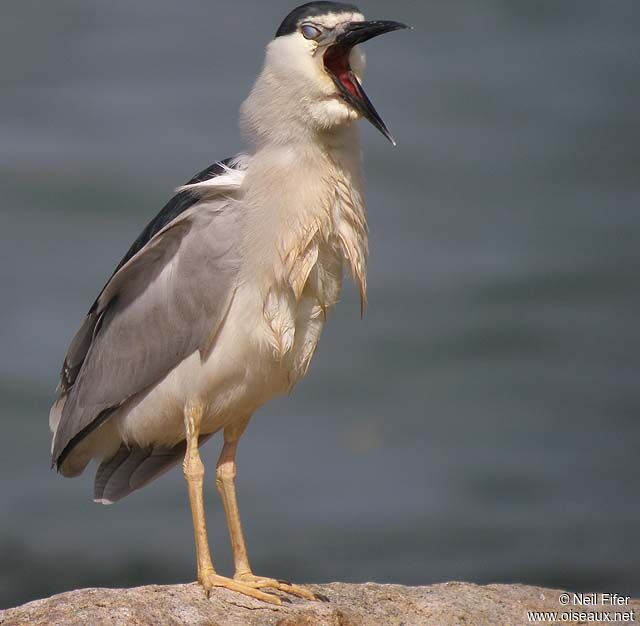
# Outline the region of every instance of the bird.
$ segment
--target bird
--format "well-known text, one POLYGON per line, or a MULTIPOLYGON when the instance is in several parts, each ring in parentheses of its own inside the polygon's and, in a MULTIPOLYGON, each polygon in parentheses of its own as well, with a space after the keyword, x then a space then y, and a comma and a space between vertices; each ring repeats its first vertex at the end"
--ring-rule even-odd
POLYGON ((240 125, 248 148, 234 156, 216 162, 176 189, 175 195, 137 237, 93 303, 68 347, 49 420, 52 433, 51 464, 65 477, 79 476, 93 459, 98 463, 94 485, 94 501, 108 505, 135 491, 182 462, 193 521, 198 581, 208 596, 213 588, 223 588, 278 605, 289 594, 312 600, 320 597, 304 586, 254 574, 247 555, 235 489, 237 445, 255 410, 276 396, 288 393, 307 372, 327 316, 339 299, 344 274, 350 274, 360 293, 361 309, 365 309, 368 230, 363 190, 361 149, 356 121, 366 119, 395 145, 388 129, 361 86, 365 57, 359 45, 376 36, 409 27, 397 21, 368 21, 355 5, 337 2, 308 2, 288 13, 266 48, 263 66, 240 112, 240 125), (235 572, 233 577, 222 576, 214 567, 207 537, 203 492, 204 468, 198 448, 219 431, 224 439, 214 475, 230 533, 235 572))

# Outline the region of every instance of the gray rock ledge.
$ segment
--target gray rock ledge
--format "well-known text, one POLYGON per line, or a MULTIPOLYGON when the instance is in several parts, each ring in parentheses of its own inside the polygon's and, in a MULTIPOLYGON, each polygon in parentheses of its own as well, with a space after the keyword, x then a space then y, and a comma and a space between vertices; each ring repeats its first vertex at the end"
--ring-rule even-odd
POLYGON ((91 588, 68 592, 0 612, 0 626, 88 626, 331 626, 526 626, 533 623, 546 624, 598 624, 604 622, 577 615, 581 611, 593 613, 600 611, 608 612, 612 623, 614 611, 635 613, 636 622, 618 619, 617 624, 640 623, 640 602, 634 599, 621 606, 581 606, 571 602, 567 607, 560 604, 561 591, 521 585, 479 585, 455 582, 411 588, 398 585, 336 583, 308 586, 313 590, 329 597, 329 602, 311 602, 292 597, 290 605, 274 606, 222 589, 215 590, 208 600, 198 585, 149 586, 127 589, 111 589, 91 588), (575 611, 576 615, 562 618, 531 621, 527 611, 575 611))

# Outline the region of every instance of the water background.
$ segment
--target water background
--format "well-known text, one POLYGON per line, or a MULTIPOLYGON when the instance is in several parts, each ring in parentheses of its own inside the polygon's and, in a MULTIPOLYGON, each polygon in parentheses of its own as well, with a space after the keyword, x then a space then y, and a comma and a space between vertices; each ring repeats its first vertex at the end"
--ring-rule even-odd
MULTIPOLYGON (((640 595, 640 419, 640 202, 640 2, 471 0, 361 2, 369 17, 404 20, 417 28, 368 43, 367 91, 399 142, 396 150, 369 126, 362 127, 371 233, 370 302, 364 321, 359 320, 357 296, 351 287, 327 326, 309 376, 290 397, 273 402, 258 412, 240 446, 238 487, 250 554, 256 573, 300 581, 374 581, 424 584, 444 581, 517 582, 640 595)), ((237 111, 261 65, 263 49, 291 3, 144 0, 126 2, 5 0, 0 11, 0 428, 0 607, 76 587, 189 581, 195 576, 190 514, 179 470, 112 507, 92 503, 92 472, 68 481, 49 471, 48 411, 67 344, 93 299, 132 240, 178 185, 212 162, 240 150, 237 111)), ((204 447, 211 542, 216 563, 227 573, 231 563, 223 512, 211 479, 219 441, 204 447)))

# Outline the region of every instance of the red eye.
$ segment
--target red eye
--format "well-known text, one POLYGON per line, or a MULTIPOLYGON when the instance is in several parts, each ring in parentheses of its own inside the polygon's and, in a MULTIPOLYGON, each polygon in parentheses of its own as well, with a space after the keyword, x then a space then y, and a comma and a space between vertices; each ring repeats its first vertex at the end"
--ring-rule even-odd
POLYGON ((305 24, 301 26, 301 31, 303 35, 306 39, 313 40, 317 38, 321 33, 319 29, 309 24, 305 24))

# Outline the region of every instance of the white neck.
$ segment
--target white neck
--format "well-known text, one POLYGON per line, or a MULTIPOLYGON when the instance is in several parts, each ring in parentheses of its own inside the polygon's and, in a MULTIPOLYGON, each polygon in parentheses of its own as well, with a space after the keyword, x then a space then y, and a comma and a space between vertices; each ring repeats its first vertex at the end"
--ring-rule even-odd
POLYGON ((323 112, 333 113, 326 101, 301 81, 282 79, 283 70, 277 59, 272 59, 280 42, 268 47, 266 64, 241 109, 241 125, 247 140, 252 146, 250 161, 243 184, 245 207, 247 255, 255 259, 251 272, 272 271, 278 282, 289 283, 294 293, 298 296, 316 257, 324 242, 331 244, 349 267, 364 300, 366 289, 367 228, 362 188, 361 152, 357 127, 353 119, 343 119, 342 123, 322 116, 323 112), (273 263, 264 264, 266 259, 273 259, 273 263))

